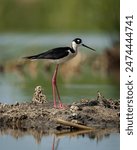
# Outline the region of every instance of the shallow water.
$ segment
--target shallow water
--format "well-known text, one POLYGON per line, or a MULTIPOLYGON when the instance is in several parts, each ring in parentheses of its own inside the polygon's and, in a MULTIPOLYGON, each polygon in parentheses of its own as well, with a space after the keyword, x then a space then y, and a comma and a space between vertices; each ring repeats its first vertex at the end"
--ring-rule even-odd
MULTIPOLYGON (((59 88, 61 96, 62 101, 65 103, 72 103, 73 101, 77 101, 84 98, 91 99, 96 98, 97 94, 97 91, 99 91, 107 98, 119 99, 119 89, 117 86, 110 84, 71 84, 73 83, 69 84, 61 83, 63 84, 59 84, 59 88)), ((7 74, 9 75, 0 75, 0 102, 5 103, 12 103, 24 101, 29 101, 32 99, 34 91, 35 85, 34 86, 32 82, 31 84, 25 81, 20 81, 20 80, 16 75, 12 74, 7 74)), ((50 81, 47 81, 48 83, 48 87, 46 84, 46 80, 42 82, 45 82, 45 86, 42 86, 43 90, 44 89, 43 93, 46 94, 48 100, 51 100, 52 98, 52 92, 51 85, 50 81)), ((38 85, 39 85, 39 83, 35 84, 38 85)))
MULTIPOLYGON (((62 46, 69 46, 74 38, 78 37, 82 38, 84 43, 94 48, 95 48, 97 53, 102 51, 106 48, 110 47, 114 44, 112 43, 116 41, 119 39, 119 35, 115 34, 111 34, 103 33, 105 34, 97 33, 85 33, 87 34, 81 33, 65 34, 38 34, 33 33, 29 34, 25 33, 1 33, 0 36, 0 49, 1 53, 0 58, 1 60, 5 60, 11 58, 17 58, 22 56, 26 56, 24 54, 25 51, 28 55, 28 51, 31 52, 33 51, 38 52, 40 48, 41 52, 43 48, 43 50, 45 50, 50 47, 50 48, 62 46)), ((84 52, 88 52, 88 49, 87 51, 84 52)))
POLYGON ((112 133, 109 135, 103 136, 103 138, 101 139, 94 138, 90 138, 86 136, 82 136, 72 137, 65 136, 60 138, 53 136, 55 135, 42 137, 41 142, 40 140, 38 144, 33 137, 28 135, 23 137, 18 138, 18 136, 16 139, 8 135, 4 135, 0 136, 0 148, 4 150, 8 150, 9 149, 14 150, 18 149, 23 150, 61 150, 75 150, 77 149, 82 150, 86 149, 87 150, 119 150, 120 144, 119 133, 112 133))

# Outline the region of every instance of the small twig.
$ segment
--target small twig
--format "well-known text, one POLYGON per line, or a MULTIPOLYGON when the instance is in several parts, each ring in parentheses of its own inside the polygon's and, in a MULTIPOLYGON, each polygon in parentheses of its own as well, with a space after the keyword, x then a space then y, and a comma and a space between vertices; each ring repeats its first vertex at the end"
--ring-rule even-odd
POLYGON ((57 118, 58 119, 54 119, 57 123, 67 126, 69 126, 80 129, 87 130, 95 130, 91 127, 89 127, 87 126, 74 123, 64 120, 57 118))

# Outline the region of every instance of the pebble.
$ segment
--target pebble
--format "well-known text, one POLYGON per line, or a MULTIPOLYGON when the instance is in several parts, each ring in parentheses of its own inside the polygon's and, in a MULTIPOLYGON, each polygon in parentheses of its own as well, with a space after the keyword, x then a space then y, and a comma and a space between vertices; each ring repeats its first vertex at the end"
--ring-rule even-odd
POLYGON ((73 113, 72 115, 73 117, 77 117, 78 114, 77 113, 73 113))
POLYGON ((75 112, 81 109, 77 106, 73 105, 70 107, 70 111, 73 112, 75 112))

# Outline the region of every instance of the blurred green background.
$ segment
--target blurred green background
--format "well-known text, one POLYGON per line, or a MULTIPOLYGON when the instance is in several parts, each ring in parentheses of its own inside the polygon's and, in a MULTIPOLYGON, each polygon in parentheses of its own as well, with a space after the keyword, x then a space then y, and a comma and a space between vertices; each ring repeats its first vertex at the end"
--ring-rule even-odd
POLYGON ((60 88, 63 101, 69 101, 69 102, 83 98, 95 98, 97 91, 102 92, 106 97, 119 99, 119 88, 120 50, 119 43, 120 21, 120 0, 40 0, 0 0, 0 78, 0 101, 8 103, 18 101, 31 100, 35 86, 41 85, 46 92, 48 99, 52 99, 51 79, 53 72, 55 66, 45 61, 33 62, 29 62, 22 59, 23 56, 31 55, 39 53, 55 47, 70 45, 72 40, 76 37, 82 38, 85 44, 96 49, 96 53, 81 48, 80 52, 77 58, 69 62, 62 65, 59 72, 58 81, 60 88))
POLYGON ((63 0, 0 0, 0 21, 1 19, 0 27, 0 31, 3 32, 119 32, 120 28, 119 26, 120 20, 120 1, 118 0, 63 0))

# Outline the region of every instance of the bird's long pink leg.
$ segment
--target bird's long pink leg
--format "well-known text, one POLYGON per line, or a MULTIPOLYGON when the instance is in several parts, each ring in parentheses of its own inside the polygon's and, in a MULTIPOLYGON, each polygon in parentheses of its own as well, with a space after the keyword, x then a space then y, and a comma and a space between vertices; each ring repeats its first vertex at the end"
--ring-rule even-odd
POLYGON ((61 101, 58 89, 56 82, 56 79, 59 65, 57 65, 54 72, 52 80, 52 84, 53 94, 54 104, 54 108, 57 108, 56 101, 56 91, 57 93, 57 94, 59 102, 59 108, 63 108, 63 105, 61 101))
POLYGON ((57 85, 56 86, 56 91, 58 96, 59 104, 59 108, 64 108, 60 98, 60 96, 57 85))
POLYGON ((57 107, 56 102, 56 78, 58 69, 58 65, 57 65, 54 72, 52 79, 52 86, 53 94, 54 104, 54 108, 56 108, 57 107))

